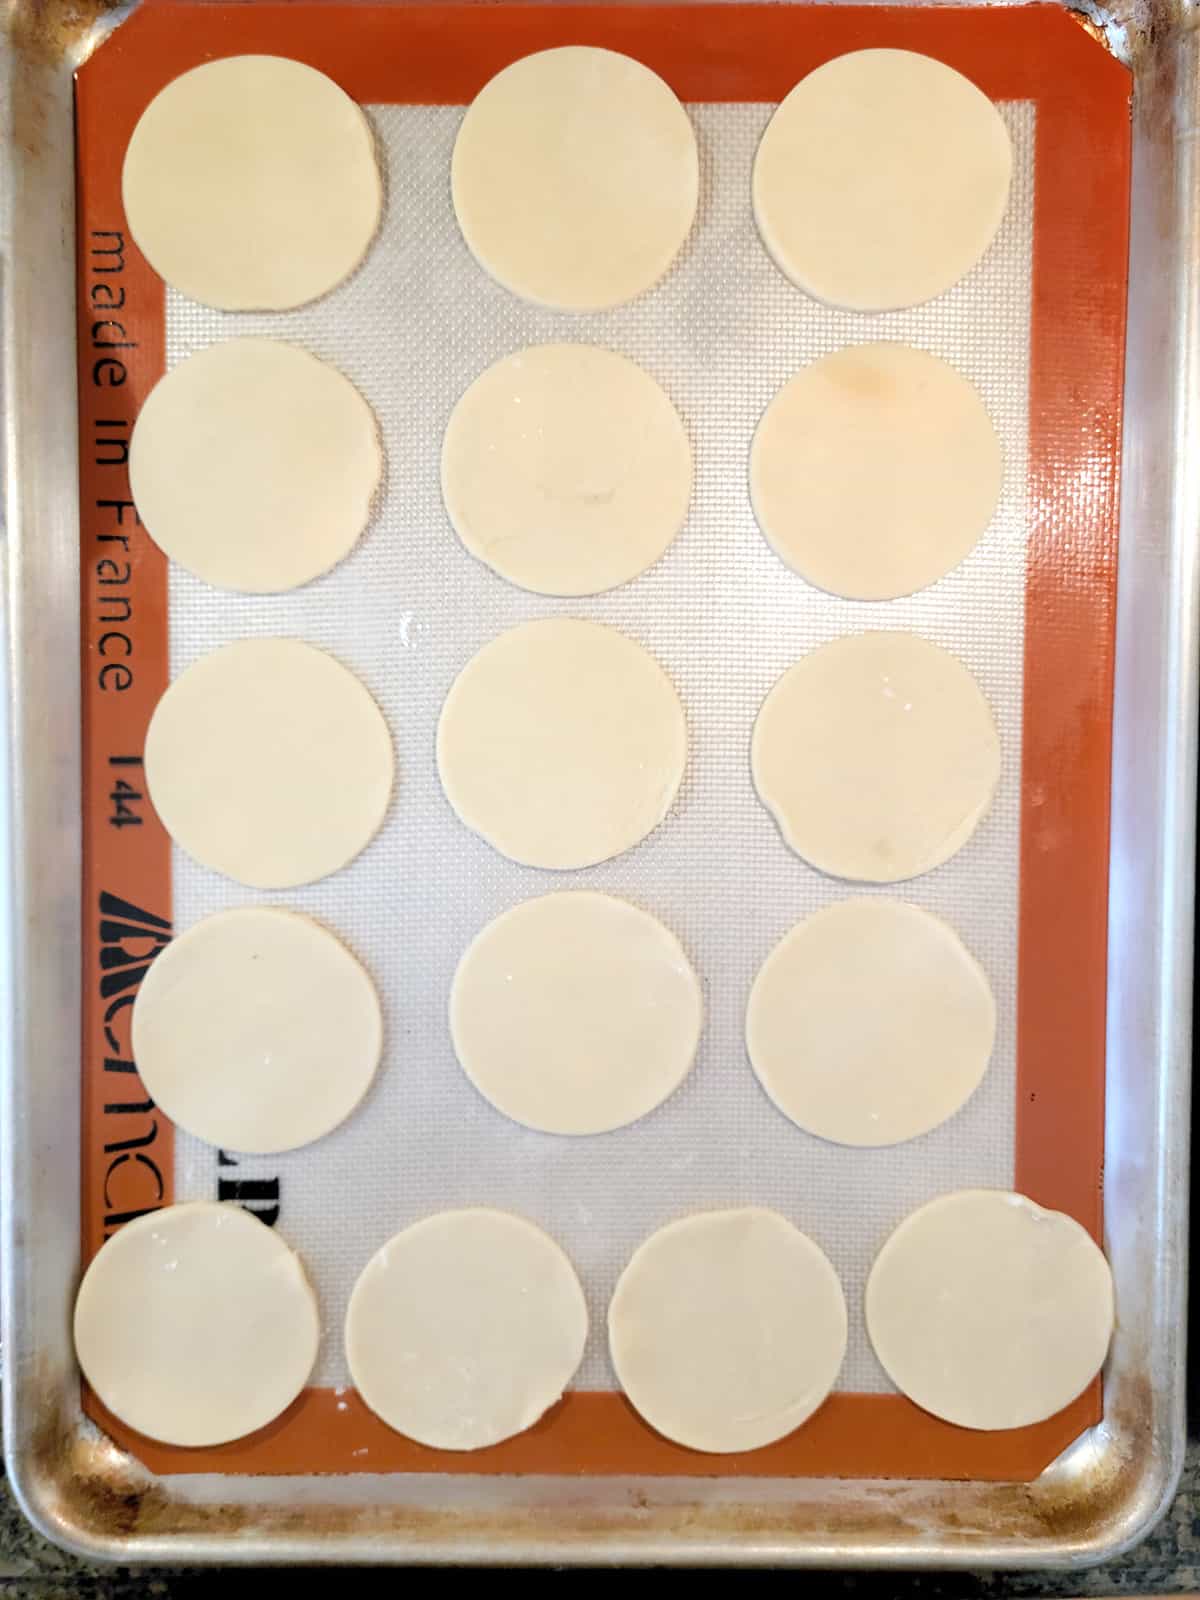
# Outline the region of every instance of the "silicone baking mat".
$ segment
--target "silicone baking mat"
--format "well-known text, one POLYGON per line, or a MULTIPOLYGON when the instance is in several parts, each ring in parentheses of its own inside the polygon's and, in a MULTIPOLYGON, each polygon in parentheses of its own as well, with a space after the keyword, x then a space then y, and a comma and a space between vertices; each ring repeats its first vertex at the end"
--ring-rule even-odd
POLYGON ((1098 1385, 1046 1425, 993 1436, 939 1424, 890 1390, 864 1335, 861 1294, 873 1254, 902 1215, 957 1186, 1015 1186, 1098 1230, 1102 1151, 1107 796, 1128 149, 1128 77, 1072 20, 1053 7, 988 12, 776 6, 226 6, 151 0, 79 74, 80 314, 83 511, 87 1019, 84 1040, 84 1254, 124 1220, 172 1197, 239 1199, 279 1228, 304 1257, 321 1300, 325 1334, 312 1389, 268 1431, 220 1450, 176 1451, 133 1437, 87 1396, 92 1413, 158 1471, 394 1470, 1032 1476, 1098 1414, 1098 1385), (895 892, 951 919, 988 970, 1000 1008, 997 1050, 983 1087, 948 1125, 892 1150, 848 1150, 805 1136, 771 1106, 748 1068, 741 1034, 745 998, 760 961, 796 919, 857 889, 820 876, 787 851, 749 782, 748 732, 767 688, 807 648, 865 626, 913 629, 957 652, 979 679, 1001 728, 1005 769, 993 812, 958 857, 895 892), (750 164, 774 103, 821 60, 870 44, 922 49, 967 73, 1000 104, 1014 143, 1013 195, 996 245, 955 290, 917 310, 869 318, 821 308, 784 281, 761 247, 749 209, 750 164), (156 89, 199 60, 252 50, 291 55, 326 70, 368 109, 388 187, 384 226, 360 272, 321 302, 285 315, 218 314, 163 289, 129 239, 120 205, 120 164, 132 124, 156 89), (702 156, 702 194, 694 233, 664 283, 629 307, 582 318, 526 306, 491 282, 471 260, 453 219, 447 173, 461 108, 497 69, 529 51, 568 42, 621 48, 659 71, 689 106, 702 156), (1005 446, 1004 493, 991 529, 960 569, 914 598, 880 605, 832 600, 788 572, 765 545, 749 509, 745 462, 754 425, 773 393, 800 365, 845 343, 898 338, 943 355, 978 385, 1005 446), (130 425, 156 377, 195 350, 240 333, 288 338, 339 365, 373 405, 385 440, 387 477, 366 535, 337 571, 294 594, 254 598, 215 591, 165 562, 136 522, 124 466, 130 425), (559 603, 518 592, 466 555, 448 525, 437 488, 440 436, 455 399, 491 360, 531 342, 571 338, 608 345, 638 360, 661 381, 689 426, 697 472, 687 526, 653 571, 609 596, 559 603), (636 850, 585 873, 547 874, 508 863, 458 823, 441 795, 432 754, 437 712, 454 675, 485 640, 522 620, 558 611, 612 623, 649 646, 678 685, 691 730, 688 775, 667 822, 636 850), (208 649, 250 634, 296 635, 330 650, 360 675, 385 711, 397 748, 400 780, 384 830, 349 869, 305 889, 262 896, 216 876, 171 847, 155 820, 139 776, 144 726, 167 681, 208 649), (444 1014, 453 965, 477 929, 509 904, 553 888, 589 884, 626 896, 657 914, 683 938, 704 983, 708 1025, 696 1067, 679 1092, 643 1122, 600 1139, 562 1140, 516 1128, 477 1096, 455 1063, 444 1014), (382 992, 388 1043, 378 1082, 354 1119, 314 1147, 271 1159, 221 1153, 172 1129, 139 1087, 127 1033, 137 982, 171 929, 231 904, 280 903, 316 914, 363 958, 382 992), (708 1457, 668 1444, 640 1422, 616 1390, 603 1335, 607 1297, 633 1247, 663 1222, 694 1209, 752 1203, 775 1206, 820 1241, 841 1274, 851 1313, 850 1343, 838 1394, 796 1435, 743 1457, 708 1457), (340 1328, 355 1275, 390 1233, 432 1210, 466 1203, 506 1206, 544 1224, 572 1255, 590 1298, 593 1334, 574 1390, 530 1434, 469 1458, 426 1450, 384 1429, 348 1388, 340 1328))

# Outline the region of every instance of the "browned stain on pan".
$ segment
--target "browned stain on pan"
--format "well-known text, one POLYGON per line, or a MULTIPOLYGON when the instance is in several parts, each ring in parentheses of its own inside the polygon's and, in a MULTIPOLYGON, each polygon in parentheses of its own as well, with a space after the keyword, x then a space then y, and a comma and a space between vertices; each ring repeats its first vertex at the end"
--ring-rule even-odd
MULTIPOLYGON (((605 1505, 583 1484, 578 1499, 479 1510, 430 1508, 407 1505, 311 1503, 246 1505, 226 1500, 200 1504, 183 1501, 105 1439, 90 1439, 48 1421, 32 1452, 35 1468, 60 1487, 55 1513, 63 1524, 115 1539, 172 1536, 224 1541, 247 1531, 268 1542, 318 1538, 335 1546, 350 1537, 379 1536, 393 1541, 474 1543, 510 1549, 524 1541, 549 1556, 580 1542, 619 1538, 631 1548, 671 1538, 690 1528, 704 1541, 729 1551, 743 1539, 759 1548, 764 1540, 777 1542, 782 1550, 818 1539, 847 1549, 876 1543, 911 1544, 936 1526, 940 1548, 970 1550, 1014 1538, 1091 1544, 1107 1526, 1118 1527, 1145 1468, 1140 1456, 1105 1456, 1106 1466, 1062 1482, 961 1485, 950 1510, 935 1484, 864 1485, 851 1504, 801 1498, 765 1504, 758 1499, 722 1504, 685 1500, 655 1505, 638 1485, 620 1485, 605 1505)), ((1128 1407, 1145 1413, 1135 1394, 1128 1407)))
POLYGON ((47 64, 54 64, 70 59, 88 38, 96 24, 118 9, 123 0, 25 0, 11 9, 9 24, 13 46, 27 58, 47 64))

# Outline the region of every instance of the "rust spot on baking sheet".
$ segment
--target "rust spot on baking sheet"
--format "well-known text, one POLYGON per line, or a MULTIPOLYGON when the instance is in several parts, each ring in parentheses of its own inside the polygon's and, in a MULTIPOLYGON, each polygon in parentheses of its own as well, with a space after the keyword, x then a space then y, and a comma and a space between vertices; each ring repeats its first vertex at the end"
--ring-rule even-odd
POLYGON ((764 1504, 750 1480, 744 1483, 745 1501, 722 1504, 700 1499, 654 1504, 645 1484, 617 1484, 605 1492, 595 1481, 581 1480, 578 1500, 488 1509, 377 1504, 196 1502, 179 1497, 124 1449, 74 1416, 65 1419, 60 1387, 46 1379, 46 1391, 53 1393, 29 1455, 40 1476, 55 1485, 54 1515, 64 1530, 107 1540, 170 1536, 224 1540, 247 1531, 268 1542, 318 1538, 333 1543, 352 1537, 384 1536, 416 1543, 526 1543, 547 1553, 585 1541, 619 1540, 626 1546, 691 1536, 721 1544, 775 1540, 784 1549, 820 1538, 852 1548, 880 1542, 910 1542, 936 1529, 941 1544, 969 1551, 1000 1540, 1093 1544, 1104 1527, 1119 1527, 1138 1492, 1153 1447, 1150 1429, 1153 1397, 1148 1380, 1131 1381, 1108 1409, 1107 1444, 1078 1476, 1047 1474, 1031 1484, 959 1483, 952 1503, 938 1482, 887 1482, 834 1486, 814 1480, 798 1480, 794 1499, 764 1504), (608 1505, 596 1506, 596 1495, 611 1493, 608 1505))
POLYGON ((8 28, 13 62, 10 128, 13 144, 34 163, 42 156, 52 119, 61 119, 61 107, 55 101, 55 72, 66 64, 74 65, 86 52, 83 46, 99 20, 117 7, 121 0, 17 0, 8 17, 8 28))
POLYGON ((1153 1445, 1151 1421, 1156 1403, 1146 1365, 1136 1364, 1134 1373, 1125 1380, 1122 1395, 1109 1403, 1104 1428, 1111 1442, 1100 1455, 1093 1474, 1076 1480, 1025 1486, 1032 1514, 1037 1517, 1048 1538, 1060 1543, 1070 1539, 1093 1541, 1098 1526, 1116 1523, 1139 1489, 1153 1445))
MULTIPOLYGON (((1138 34, 1140 89, 1133 108, 1139 135, 1154 151, 1154 159, 1146 163, 1158 174, 1174 174, 1176 165, 1172 148, 1177 135, 1177 98, 1179 74, 1179 52, 1176 37, 1169 34, 1162 38, 1156 31, 1149 29, 1138 34)), ((1157 177, 1154 181, 1144 183, 1141 190, 1154 198, 1154 230, 1157 238, 1170 239, 1175 227, 1175 210, 1171 184, 1157 177)), ((1159 11, 1151 13, 1157 30, 1159 11)))
POLYGON ((44 65, 53 65, 76 58, 80 44, 94 31, 96 23, 118 9, 125 0, 21 0, 13 7, 10 28, 13 45, 25 57, 44 65))
POLYGON ((1095 1469, 1074 1481, 1049 1479, 1028 1485, 960 1485, 951 1506, 939 1484, 883 1483, 855 1487, 856 1499, 839 1505, 826 1486, 798 1484, 795 1500, 764 1505, 760 1499, 725 1505, 690 1500, 654 1506, 641 1486, 616 1487, 609 1506, 581 1503, 597 1489, 581 1485, 580 1503, 532 1504, 477 1511, 393 1505, 195 1503, 176 1497, 133 1459, 101 1436, 67 1431, 51 1417, 35 1445, 34 1458, 60 1487, 58 1514, 65 1525, 105 1539, 180 1536, 226 1539, 250 1529, 266 1541, 386 1535, 403 1540, 470 1544, 502 1539, 507 1547, 526 1541, 548 1552, 585 1540, 654 1541, 693 1534, 706 1541, 777 1540, 782 1547, 819 1538, 849 1546, 926 1537, 935 1521, 942 1544, 967 1550, 1002 1539, 1093 1542, 1100 1528, 1119 1525, 1145 1471, 1150 1393, 1144 1383, 1112 1411, 1118 1437, 1133 1443, 1099 1452, 1095 1469))

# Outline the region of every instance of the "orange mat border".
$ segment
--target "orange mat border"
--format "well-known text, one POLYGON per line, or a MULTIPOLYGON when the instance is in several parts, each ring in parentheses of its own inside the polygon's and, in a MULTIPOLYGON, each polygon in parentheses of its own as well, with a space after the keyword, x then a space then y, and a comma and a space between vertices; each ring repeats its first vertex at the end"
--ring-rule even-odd
MULTIPOLYGON (((466 103, 499 68, 534 49, 585 42, 630 52, 660 73, 684 101, 775 101, 821 62, 853 48, 892 46, 922 50, 965 72, 993 99, 1036 102, 1028 581, 1026 609, 1015 1184, 1040 1202, 1071 1213, 1098 1238, 1101 1224, 1109 796, 1117 521, 1130 164, 1129 75, 1058 6, 979 9, 716 5, 377 4, 295 3, 215 4, 149 0, 82 69, 77 80, 84 816, 83 1259, 124 1219, 172 1199, 174 1132, 139 1084, 128 1043, 129 1013, 140 977, 170 928, 170 843, 145 798, 140 762, 147 720, 168 679, 166 562, 136 522, 124 462, 133 418, 164 367, 164 290, 128 237, 119 194, 122 154, 140 111, 163 84, 198 61, 240 52, 282 52, 325 70, 360 102, 466 103)), ((231 1446, 193 1451, 161 1446, 128 1431, 84 1388, 87 1412, 156 1472, 287 1473, 370 1471, 887 1476, 1029 1480, 1101 1414, 1099 1384, 1042 1425, 993 1435, 944 1425, 897 1396, 837 1394, 797 1433, 750 1455, 713 1458, 672 1445, 647 1428, 617 1393, 573 1392, 526 1435, 470 1456, 426 1450, 383 1427, 353 1395, 310 1389, 273 1426, 231 1446)))

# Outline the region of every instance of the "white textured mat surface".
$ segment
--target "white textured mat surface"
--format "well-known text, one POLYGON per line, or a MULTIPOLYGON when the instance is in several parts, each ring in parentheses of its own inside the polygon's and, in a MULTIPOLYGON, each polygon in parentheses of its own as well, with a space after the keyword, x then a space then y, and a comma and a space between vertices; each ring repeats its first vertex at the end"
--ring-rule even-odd
MULTIPOLYGON (((223 315, 168 296, 168 363, 223 337, 253 333, 293 340, 334 363, 357 383, 380 419, 387 457, 385 487, 369 529, 348 561, 304 590, 276 597, 229 596, 170 569, 171 673, 217 645, 254 633, 299 636, 331 651, 360 675, 385 712, 397 747, 399 783, 384 831, 350 868, 305 890, 257 895, 174 853, 174 913, 178 928, 227 905, 277 902, 321 917, 370 967, 383 998, 388 1043, 378 1082, 352 1121, 316 1145, 280 1158, 244 1158, 224 1176, 280 1178, 283 1232, 305 1257, 322 1300, 325 1335, 316 1380, 346 1383, 340 1328, 355 1275, 392 1231, 438 1208, 483 1203, 520 1211, 550 1230, 572 1256, 589 1296, 594 1326, 579 1384, 612 1387, 603 1316, 617 1275, 640 1239, 669 1219, 695 1209, 755 1203, 776 1207, 820 1242, 841 1274, 852 1322, 841 1389, 889 1389, 867 1343, 860 1301, 876 1249, 902 1215, 936 1194, 962 1185, 1009 1186, 1013 1160, 1016 949, 1034 116, 1028 104, 1004 107, 1016 151, 1012 200, 997 243, 970 277, 935 304, 870 318, 821 308, 789 285, 766 256, 753 226, 749 200, 752 157, 770 106, 692 105, 703 161, 698 224, 670 276, 638 303, 580 318, 526 306, 492 283, 472 261, 453 221, 447 175, 460 108, 378 107, 370 110, 388 177, 385 226, 361 272, 322 302, 288 315, 223 315), (835 601, 786 570, 757 531, 745 480, 751 434, 772 393, 803 363, 845 344, 882 338, 906 340, 948 359, 978 385, 1007 450, 1003 498, 992 527, 963 567, 915 598, 880 604, 835 601), (508 586, 463 550, 440 505, 440 437, 452 406, 473 377, 501 354, 550 338, 600 342, 641 362, 672 396, 692 437, 697 476, 690 520, 663 560, 640 580, 592 601, 546 601, 508 586), (677 685, 690 723, 690 762, 674 812, 644 844, 599 868, 559 875, 512 865, 458 823, 440 792, 433 755, 437 713, 456 672, 486 639, 521 620, 557 612, 616 624, 653 650, 677 685), (864 626, 914 629, 956 652, 977 676, 1001 728, 1005 767, 995 807, 972 841, 946 866, 895 891, 858 891, 819 876, 786 849, 751 785, 747 745, 758 705, 778 675, 809 647, 864 626), (456 959, 482 924, 518 900, 570 885, 623 894, 664 920, 684 941, 704 984, 708 1018, 697 1065, 678 1093, 639 1125, 581 1141, 536 1134, 509 1123, 474 1091, 455 1062, 445 1019, 456 959), (990 974, 999 1006, 998 1048, 981 1090, 940 1130, 896 1149, 855 1151, 823 1143, 794 1127, 768 1101, 745 1060, 742 1013, 759 962, 798 918, 850 892, 896 892, 950 919, 990 974)), ((177 1197, 216 1196, 217 1152, 179 1136, 177 1197)))

